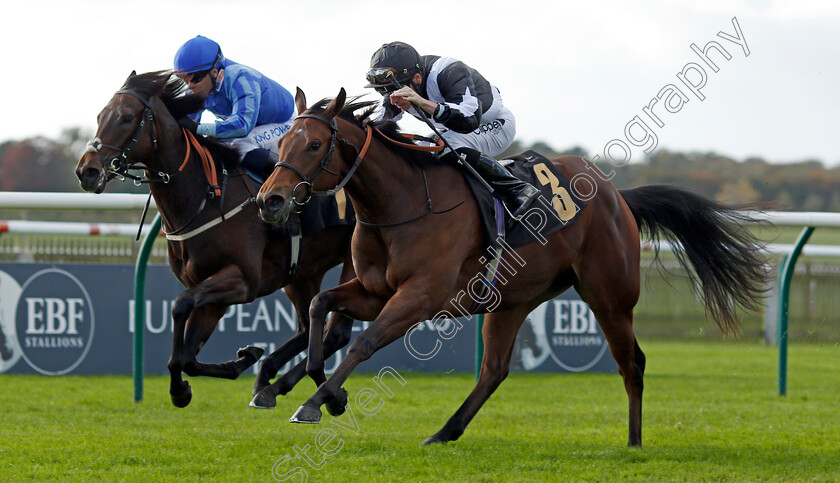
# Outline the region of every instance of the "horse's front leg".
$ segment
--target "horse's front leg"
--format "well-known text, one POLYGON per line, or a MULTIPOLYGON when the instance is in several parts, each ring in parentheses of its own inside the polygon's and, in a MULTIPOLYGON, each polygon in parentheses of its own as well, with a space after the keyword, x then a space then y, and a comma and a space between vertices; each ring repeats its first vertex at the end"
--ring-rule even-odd
MULTIPOLYGON (((301 361, 274 383, 270 385, 270 381, 284 364, 305 349, 309 335, 309 311, 313 298, 319 291, 324 272, 316 279, 310 278, 290 284, 285 287, 286 294, 293 304, 297 313, 298 325, 297 333, 280 348, 263 360, 253 390, 254 398, 251 403, 251 407, 264 408, 273 408, 276 404, 276 396, 288 393, 306 374, 305 370, 307 359, 301 361)), ((325 345, 325 359, 348 343, 351 335, 353 320, 339 314, 333 314, 326 328, 325 345)), ((349 244, 339 280, 340 285, 355 278, 355 273, 351 259, 349 244)), ((316 381, 316 386, 324 381, 316 381)))
MULTIPOLYGON (((281 367, 301 352, 306 349, 309 333, 309 307, 312 300, 319 290, 320 279, 311 279, 288 285, 284 288, 286 295, 292 303, 295 309, 297 317, 297 331, 292 337, 262 361, 259 372, 256 377, 252 393, 255 396, 272 383, 271 379, 275 377, 281 367)), ((257 405, 252 401, 252 407, 274 407, 257 405)))
MULTIPOLYGON (((320 293, 312 300, 310 312, 310 337, 309 356, 287 373, 284 377, 257 393, 251 403, 251 407, 270 408, 276 407, 276 396, 287 392, 307 373, 317 382, 323 383, 326 379, 324 371, 324 359, 348 343, 353 319, 362 320, 373 320, 379 313, 384 305, 385 301, 368 293, 358 279, 354 278, 334 288, 320 293), (332 311, 327 337, 323 337, 325 318, 332 311), (343 313, 332 312, 340 309, 343 313)), ((334 406, 330 406, 330 411, 341 415, 344 407, 340 400, 334 406)))
MULTIPOLYGON (((306 376, 306 368, 309 358, 304 358, 275 382, 263 388, 255 394, 250 404, 251 407, 260 408, 276 408, 276 396, 287 394, 298 382, 306 376)), ((340 349, 347 345, 351 337, 353 323, 353 319, 337 312, 333 312, 327 324, 323 347, 323 360, 328 358, 340 349)), ((343 406, 335 410, 340 414, 343 410, 343 406)))
POLYGON ((248 283, 239 268, 231 265, 224 268, 201 283, 181 293, 173 305, 172 314, 174 323, 172 352, 168 366, 171 375, 170 394, 173 404, 179 407, 185 407, 191 400, 192 392, 187 382, 182 380, 182 371, 191 376, 201 375, 234 379, 243 371, 255 363, 262 355, 263 349, 250 346, 239 350, 236 360, 220 364, 203 364, 196 361, 196 356, 215 328, 218 321, 230 305, 252 301, 257 290, 248 283))
MULTIPOLYGON (((346 394, 341 387, 357 365, 368 359, 378 350, 402 336, 419 321, 430 319, 443 304, 443 297, 439 300, 432 299, 430 293, 445 293, 438 289, 433 289, 437 284, 420 281, 410 281, 401 287, 387 303, 373 322, 350 346, 348 352, 330 379, 320 386, 316 393, 304 403, 292 417, 290 422, 307 423, 319 423, 321 416, 320 406, 327 403, 332 415, 340 415, 346 405, 346 394), (337 413, 338 403, 343 403, 337 413)), ((342 304, 350 304, 356 300, 331 301, 327 308, 351 315, 342 304)), ((315 301, 313 301, 313 308, 311 312, 313 331, 315 326, 315 301)), ((317 353, 310 348, 310 365, 317 353)), ((321 370, 323 370, 323 359, 319 360, 321 370)), ((318 295, 316 300, 326 293, 318 295)))
POLYGON ((173 335, 171 353, 168 363, 168 369, 170 373, 170 395, 173 405, 181 408, 185 407, 190 403, 192 396, 192 391, 188 382, 183 380, 182 375, 184 365, 182 356, 183 352, 183 345, 186 322, 195 305, 191 303, 192 299, 185 299, 184 294, 187 292, 182 292, 176 300, 172 307, 173 329, 173 335))

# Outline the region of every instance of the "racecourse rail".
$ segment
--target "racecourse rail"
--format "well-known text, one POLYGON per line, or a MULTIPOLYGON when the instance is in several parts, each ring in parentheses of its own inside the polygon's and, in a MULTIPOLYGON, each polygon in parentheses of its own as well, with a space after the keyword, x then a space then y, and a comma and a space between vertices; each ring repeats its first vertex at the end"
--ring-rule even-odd
MULTIPOLYGON (((790 286, 797 258, 803 253, 813 256, 840 256, 840 247, 817 246, 805 247, 816 227, 840 227, 840 213, 808 212, 764 212, 752 215, 755 219, 781 226, 802 226, 802 230, 794 245, 768 244, 767 252, 783 255, 779 281, 779 302, 777 328, 777 340, 779 347, 779 368, 778 389, 779 395, 786 395, 789 303, 790 286)), ((154 200, 145 195, 135 194, 108 194, 25 192, 0 192, 0 209, 22 209, 26 210, 49 209, 112 210, 142 210, 150 202, 149 208, 155 208, 154 200)), ((138 226, 129 224, 107 224, 58 222, 0 221, 0 233, 7 232, 59 234, 74 234, 132 236, 137 234, 138 226)), ((142 300, 144 296, 145 274, 146 266, 154 239, 160 235, 160 216, 158 213, 151 224, 144 225, 142 231, 145 235, 136 264, 135 279, 135 300, 142 300)), ((143 362, 142 358, 143 330, 135 330, 134 346, 135 401, 142 400, 142 384, 143 362)), ((143 303, 135 305, 135 320, 143 320, 143 303)), ((649 250, 653 248, 649 243, 643 243, 642 248, 649 250)), ((663 244, 660 249, 670 251, 673 247, 663 244)))

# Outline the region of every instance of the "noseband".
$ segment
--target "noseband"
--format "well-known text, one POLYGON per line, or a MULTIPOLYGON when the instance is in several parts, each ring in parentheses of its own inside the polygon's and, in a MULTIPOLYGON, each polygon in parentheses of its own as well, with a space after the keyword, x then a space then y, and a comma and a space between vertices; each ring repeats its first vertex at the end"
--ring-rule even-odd
POLYGON ((372 131, 370 126, 366 126, 366 139, 361 151, 353 144, 337 135, 338 128, 336 118, 329 120, 321 116, 310 114, 302 114, 296 118, 310 118, 318 120, 327 125, 331 131, 329 146, 314 173, 307 175, 297 167, 285 162, 277 162, 275 166, 289 169, 297 174, 303 180, 292 189, 292 201, 299 206, 307 204, 313 196, 332 196, 344 187, 356 171, 366 153, 372 137, 372 131), (337 177, 341 175, 330 170, 328 166, 333 157, 337 140, 352 147, 356 152, 356 160, 345 176, 333 189, 325 191, 316 191, 312 188, 317 179, 325 172, 337 177), (304 200, 300 201, 295 197, 299 186, 305 186, 307 195, 304 200))
MULTIPOLYGON (((132 149, 136 147, 137 141, 148 120, 153 147, 153 152, 157 147, 157 141, 155 136, 153 110, 150 100, 146 99, 134 91, 128 89, 124 89, 116 92, 115 94, 128 94, 136 98, 142 102, 145 107, 140 120, 139 124, 131 138, 121 147, 105 144, 97 137, 88 142, 87 147, 87 151, 96 152, 102 160, 106 158, 99 148, 106 148, 120 153, 108 162, 103 164, 108 172, 121 176, 134 177, 127 174, 128 170, 135 167, 128 160, 128 156, 132 149)), ((136 167, 145 169, 144 165, 136 167)))

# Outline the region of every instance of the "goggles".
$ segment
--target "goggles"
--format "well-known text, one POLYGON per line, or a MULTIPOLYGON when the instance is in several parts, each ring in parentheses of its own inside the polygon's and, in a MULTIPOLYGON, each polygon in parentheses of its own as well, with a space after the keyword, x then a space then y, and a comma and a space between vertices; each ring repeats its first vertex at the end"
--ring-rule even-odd
POLYGON ((395 69, 386 67, 384 68, 374 68, 369 70, 366 76, 369 84, 364 87, 371 87, 381 94, 385 94, 393 92, 403 86, 397 79, 395 69))
POLYGON ((194 73, 190 76, 189 74, 185 76, 184 80, 189 84, 197 84, 203 81, 203 79, 210 73, 210 69, 205 71, 202 71, 194 73))

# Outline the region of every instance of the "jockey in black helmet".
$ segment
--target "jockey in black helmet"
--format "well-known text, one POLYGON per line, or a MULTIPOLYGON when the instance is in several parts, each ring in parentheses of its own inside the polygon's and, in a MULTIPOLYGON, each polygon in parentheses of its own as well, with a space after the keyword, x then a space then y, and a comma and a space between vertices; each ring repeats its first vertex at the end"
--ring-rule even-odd
MULTIPOLYGON (((501 154, 513 142, 516 128, 514 115, 504 106, 498 89, 490 84, 479 72, 454 58, 429 55, 420 56, 412 46, 402 42, 392 42, 384 45, 373 54, 367 77, 370 86, 383 95, 383 108, 377 120, 397 120, 414 105, 427 113, 442 136, 452 148, 466 155, 467 162, 497 191, 513 217, 519 219, 540 192, 528 183, 515 177, 492 157, 501 154), (394 86, 393 78, 401 87, 394 86)), ((445 158, 455 160, 455 154, 447 152, 445 158)), ((412 110, 411 114, 420 119, 421 113, 412 110)))

